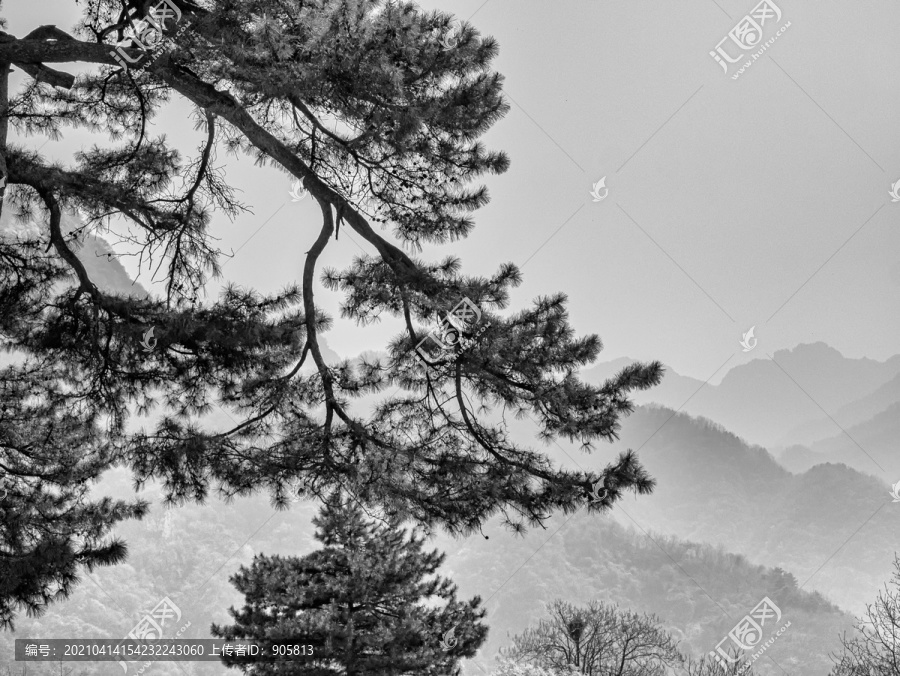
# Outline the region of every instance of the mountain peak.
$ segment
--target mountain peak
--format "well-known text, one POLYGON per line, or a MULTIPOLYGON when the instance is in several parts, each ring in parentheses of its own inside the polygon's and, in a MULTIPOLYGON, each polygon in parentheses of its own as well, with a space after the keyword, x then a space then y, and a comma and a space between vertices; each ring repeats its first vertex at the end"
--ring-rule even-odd
POLYGON ((799 344, 792 348, 777 350, 774 354, 775 358, 813 359, 816 360, 829 359, 833 360, 846 358, 836 349, 821 340, 813 343, 805 343, 799 344))

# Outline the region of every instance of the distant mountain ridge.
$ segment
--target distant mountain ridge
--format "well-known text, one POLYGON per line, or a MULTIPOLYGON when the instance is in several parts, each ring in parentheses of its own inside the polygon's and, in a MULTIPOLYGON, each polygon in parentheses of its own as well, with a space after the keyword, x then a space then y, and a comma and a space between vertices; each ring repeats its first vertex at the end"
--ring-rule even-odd
POLYGON ((839 432, 841 427, 848 428, 872 418, 900 401, 900 375, 897 375, 871 393, 838 409, 828 417, 824 416, 814 421, 808 422, 793 429, 781 440, 783 445, 800 444, 809 445, 823 440, 839 432))
POLYGON ((816 442, 809 446, 795 445, 781 451, 778 457, 779 461, 794 472, 802 472, 820 463, 843 463, 862 472, 885 478, 890 481, 900 480, 900 400, 866 421, 847 427, 830 437, 816 442))
MULTIPOLYGON (((658 403, 667 407, 714 420, 749 442, 772 447, 794 436, 788 443, 798 443, 798 429, 803 439, 829 437, 838 429, 828 416, 845 409, 847 418, 866 416, 881 405, 887 406, 899 400, 900 382, 893 382, 900 374, 900 354, 882 362, 866 358, 850 359, 824 343, 818 342, 775 352, 772 359, 756 359, 732 368, 717 386, 679 373, 668 367, 662 384, 647 391, 636 393, 633 398, 637 404, 658 403)), ((585 381, 597 383, 611 376, 623 366, 636 360, 623 358, 597 365, 582 372, 585 381)))
POLYGON ((626 499, 617 518, 626 523, 697 542, 716 543, 759 564, 784 567, 806 583, 805 589, 817 589, 842 607, 859 613, 890 577, 900 505, 891 504, 887 482, 840 464, 820 464, 797 476, 785 469, 762 446, 750 445, 716 423, 658 406, 642 406, 623 422, 620 438, 597 459, 590 457, 580 461, 585 468, 600 469, 616 452, 629 448, 635 449, 642 464, 658 483, 653 495, 626 499))

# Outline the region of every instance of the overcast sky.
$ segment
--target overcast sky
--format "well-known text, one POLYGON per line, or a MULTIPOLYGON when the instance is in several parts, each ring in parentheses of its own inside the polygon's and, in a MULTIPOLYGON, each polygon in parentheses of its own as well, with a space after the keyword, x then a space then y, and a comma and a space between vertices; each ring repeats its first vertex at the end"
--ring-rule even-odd
MULTIPOLYGON (((824 341, 849 356, 883 359, 898 352, 900 269, 899 203, 893 204, 888 190, 900 177, 900 131, 897 120, 900 6, 885 0, 804 3, 776 0, 783 17, 764 23, 764 41, 790 23, 758 60, 735 81, 736 63, 726 75, 709 53, 756 4, 756 0, 693 0, 679 3, 583 0, 458 0, 422 4, 450 10, 499 40, 501 51, 495 67, 504 74, 512 110, 485 138, 489 146, 509 152, 511 169, 488 180, 493 202, 476 214, 477 228, 467 241, 424 251, 434 260, 451 252, 462 257, 465 272, 486 275, 508 260, 523 267, 524 284, 513 293, 513 309, 519 309, 539 295, 562 291, 569 295, 572 324, 579 333, 599 333, 605 345, 602 361, 624 356, 664 361, 680 372, 706 380, 734 353, 728 367, 806 342, 824 341), (740 349, 741 334, 755 324, 758 349, 745 355, 740 349), (602 202, 593 202, 591 185, 605 176, 609 194, 602 202)), ((288 193, 292 179, 279 171, 221 155, 230 179, 254 212, 231 222, 223 215, 213 223, 223 249, 238 252, 225 267, 226 278, 270 292, 299 279, 303 256, 319 227, 320 213, 310 198, 293 204, 288 193)), ((69 29, 80 9, 70 0, 4 0, 10 33, 20 36, 45 22, 69 29)), ((340 320, 326 338, 331 348, 345 356, 380 347, 400 329, 394 320, 363 329, 340 320)), ((176 99, 154 128, 190 154, 203 138, 185 121, 190 108, 176 99)), ((323 255, 322 266, 341 266, 368 247, 346 227, 323 255)), ((65 141, 48 143, 42 150, 65 163, 78 148, 103 140, 67 131, 65 141)), ((337 317, 339 295, 319 289, 317 299, 337 317)), ((722 47, 732 56, 740 51, 729 39, 722 47)))

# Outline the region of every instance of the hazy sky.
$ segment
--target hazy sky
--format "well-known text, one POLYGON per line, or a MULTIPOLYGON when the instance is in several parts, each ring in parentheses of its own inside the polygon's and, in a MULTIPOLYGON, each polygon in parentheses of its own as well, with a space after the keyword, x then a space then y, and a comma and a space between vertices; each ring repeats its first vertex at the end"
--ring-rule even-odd
MULTIPOLYGON (((687 3, 581 0, 457 0, 422 4, 452 11, 499 40, 501 52, 495 66, 504 74, 512 111, 485 137, 488 146, 508 151, 512 166, 506 174, 488 179, 493 202, 476 214, 477 228, 466 242, 426 249, 427 258, 461 255, 465 272, 488 275, 506 260, 523 266, 525 283, 513 293, 513 310, 541 295, 562 290, 569 295, 571 320, 578 333, 599 333, 605 344, 602 361, 624 356, 662 360, 679 371, 706 380, 734 353, 727 367, 805 342, 825 341, 849 356, 882 359, 898 352, 900 269, 899 203, 893 204, 888 190, 900 177, 900 130, 897 126, 900 5, 882 0, 859 3, 776 1, 783 17, 763 25, 765 41, 789 21, 791 26, 735 81, 708 54, 757 3, 753 0, 693 0, 687 3), (744 355, 737 341, 755 324, 758 350, 744 355), (610 192, 604 201, 593 203, 590 187, 604 175, 610 192)), ((319 229, 320 213, 312 201, 290 202, 290 176, 221 154, 230 178, 254 212, 231 223, 222 215, 213 226, 222 248, 238 252, 224 269, 229 280, 270 291, 299 279, 304 252, 319 229)), ((5 0, 2 14, 9 19, 8 31, 20 36, 44 22, 71 27, 79 8, 70 0, 5 0)), ((326 338, 332 349, 345 356, 380 347, 400 329, 394 320, 363 329, 340 320, 326 338)), ((156 129, 191 154, 203 138, 186 119, 189 107, 176 100, 157 120, 156 129)), ((323 255, 322 266, 341 266, 368 247, 346 227, 323 255)), ((65 142, 47 144, 42 150, 65 162, 76 149, 101 140, 67 132, 65 142)), ((336 316, 340 296, 319 289, 317 299, 336 316)))

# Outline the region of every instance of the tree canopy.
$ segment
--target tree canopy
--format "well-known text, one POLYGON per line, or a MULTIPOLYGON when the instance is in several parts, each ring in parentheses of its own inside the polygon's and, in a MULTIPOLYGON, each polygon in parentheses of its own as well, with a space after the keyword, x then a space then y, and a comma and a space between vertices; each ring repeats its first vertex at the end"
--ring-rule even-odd
POLYGON ((313 657, 271 661, 248 658, 226 658, 226 663, 252 676, 326 674, 377 674, 385 676, 407 674, 456 675, 461 657, 472 657, 487 635, 487 627, 479 622, 486 614, 477 597, 465 602, 456 600, 456 587, 451 581, 436 574, 446 555, 422 550, 424 541, 419 534, 405 532, 396 521, 385 526, 365 517, 362 510, 351 501, 332 496, 315 519, 317 539, 326 546, 303 557, 256 556, 250 569, 243 567, 231 580, 247 600, 242 610, 229 609, 236 624, 222 627, 213 624, 213 634, 230 640, 251 639, 271 654, 275 645, 308 645, 313 657))
POLYGON ((464 21, 454 30, 450 13, 422 11, 413 3, 373 0, 84 0, 81 20, 70 32, 45 24, 20 37, 0 31, 0 60, 29 76, 17 91, 10 91, 6 65, 0 71, 0 167, 6 207, 41 226, 31 235, 0 240, 0 331, 9 360, 1 369, 0 455, 7 484, 0 556, 6 581, 0 601, 0 621, 9 623, 17 606, 35 612, 72 586, 78 566, 121 561, 125 546, 106 537, 117 520, 142 516, 144 503, 87 502, 86 486, 107 467, 120 462, 132 468, 136 482, 162 481, 170 501, 204 500, 212 489, 229 498, 267 489, 282 506, 291 492, 321 497, 336 489, 352 492, 370 509, 456 533, 472 533, 499 510, 513 529, 542 523, 556 510, 605 510, 627 490, 648 493, 654 484, 631 451, 622 454, 599 476, 556 466, 545 452, 516 444, 490 411, 531 417, 545 440, 565 439, 585 445, 616 438, 621 416, 633 410, 629 392, 654 386, 662 378, 660 363, 632 364, 600 387, 583 383, 577 375, 603 348, 598 335, 576 336, 569 324, 564 293, 549 293, 518 312, 502 313, 522 275, 513 263, 501 263, 491 277, 465 275, 459 259, 423 260, 422 244, 449 244, 472 232, 474 211, 489 199, 478 178, 507 169, 507 155, 487 149, 479 139, 507 110, 500 76, 491 66, 499 45, 464 21), (216 219, 244 211, 216 158, 222 149, 277 168, 300 183, 320 207, 321 222, 303 257, 303 275, 275 295, 229 285, 214 302, 203 298, 206 282, 221 274, 222 253, 215 246, 216 219), (391 318, 399 331, 381 358, 326 364, 319 340, 335 323, 314 301, 317 284, 343 292, 342 317, 363 324, 391 318), (102 290, 77 255, 83 234, 113 230, 166 292, 145 298, 102 290), (454 336, 444 369, 428 369, 415 350, 423 336, 465 298, 480 314, 479 335, 462 350, 454 336), (193 105, 197 147, 175 148, 164 134, 152 135, 150 121, 175 98, 193 105), (371 248, 342 270, 320 269, 319 258, 343 225, 371 248), (97 141, 61 163, 41 155, 39 140, 59 137, 68 129, 91 133, 97 141), (230 429, 210 430, 201 421, 218 404, 240 421, 230 429), (164 415, 151 430, 129 431, 128 420, 159 405, 164 415), (351 412, 351 403, 366 395, 381 396, 373 413, 351 412), (84 224, 69 231, 62 225, 66 214, 78 213, 84 224), (604 499, 593 500, 591 490, 603 478, 604 499), (150 328, 157 343, 149 353, 143 341, 150 328))
POLYGON ((560 600, 549 603, 548 616, 513 639, 512 646, 502 652, 504 657, 515 662, 531 663, 538 667, 553 670, 573 670, 586 676, 627 676, 631 674, 662 676, 671 668, 681 665, 684 659, 677 647, 677 641, 663 629, 658 617, 622 610, 613 605, 592 601, 585 607, 577 607, 560 600))

